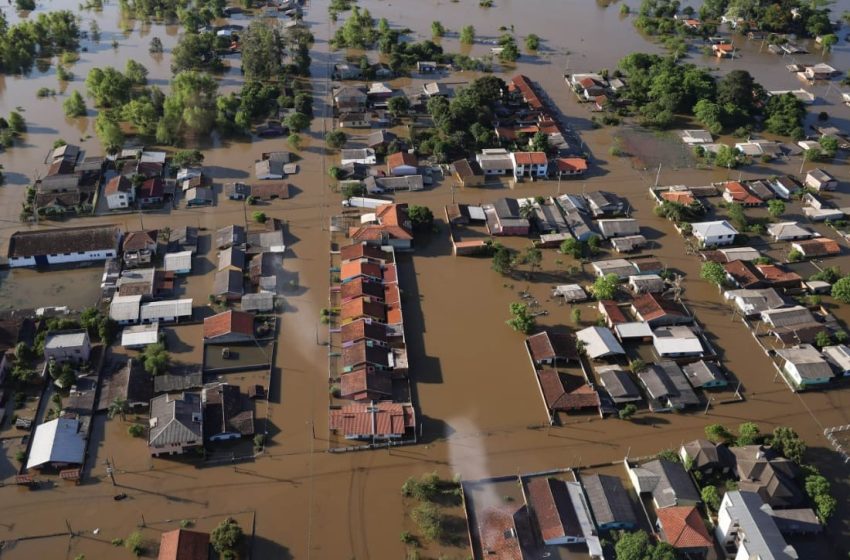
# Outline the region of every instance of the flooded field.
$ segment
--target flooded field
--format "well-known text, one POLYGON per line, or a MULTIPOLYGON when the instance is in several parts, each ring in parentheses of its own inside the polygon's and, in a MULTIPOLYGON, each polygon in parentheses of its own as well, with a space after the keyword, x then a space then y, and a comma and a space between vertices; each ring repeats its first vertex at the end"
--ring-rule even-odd
MULTIPOLYGON (((657 169, 634 169, 631 160, 607 155, 617 128, 591 129, 589 112, 564 85, 562 73, 615 67, 617 60, 631 51, 659 52, 660 48, 634 32, 630 19, 619 16, 617 3, 500 0, 489 11, 472 2, 360 0, 376 16, 428 38, 431 20, 439 19, 453 31, 441 41, 446 51, 484 55, 491 45, 460 48, 456 33, 463 24, 475 24, 479 40, 495 40, 499 26, 515 26, 519 37, 533 31, 544 40, 540 56, 524 56, 501 76, 524 73, 542 88, 579 133, 594 161, 587 179, 560 183, 561 192, 606 189, 627 197, 635 216, 658 244, 652 251, 667 267, 684 273, 684 300, 710 334, 723 363, 744 383, 746 402, 711 407, 707 413, 646 415, 633 422, 593 417, 549 429, 520 335, 507 328, 508 304, 528 290, 549 313, 539 323, 562 329, 572 328, 569 309, 551 300, 551 286, 565 279, 587 281, 590 270, 569 276, 569 259, 544 250, 543 268, 530 279, 499 277, 487 259, 453 258, 445 222, 399 265, 416 413, 423 422, 423 444, 399 449, 341 454, 327 454, 327 347, 317 343, 319 312, 328 303, 328 219, 339 210, 339 197, 328 188, 327 168, 339 160, 317 147, 332 121, 317 117, 306 137, 293 199, 269 203, 262 210, 287 224, 285 271, 296 281, 282 294, 285 301, 270 388, 268 418, 270 441, 266 455, 249 464, 201 468, 189 463, 149 458, 144 440, 129 438, 124 422, 97 417, 84 484, 32 492, 11 486, 0 488, 0 541, 68 532, 68 522, 76 535, 22 541, 1 550, 2 558, 128 557, 129 553, 108 544, 144 524, 149 539, 183 519, 197 519, 200 529, 209 529, 227 515, 237 516, 243 528, 254 528, 253 558, 401 558, 405 551, 398 535, 411 527, 399 489, 406 478, 435 470, 448 479, 458 472, 465 480, 622 460, 625 455, 642 456, 700 436, 708 423, 734 426, 752 419, 765 433, 777 425, 791 425, 808 441, 812 461, 831 479, 840 508, 829 530, 834 553, 850 550, 850 484, 846 467, 823 436, 823 428, 850 423, 850 391, 791 393, 741 323, 732 319, 717 290, 699 279, 699 259, 685 254, 685 244, 668 222, 654 216, 647 188, 655 182, 657 169), (116 488, 111 484, 103 466, 107 458, 116 462, 116 488), (120 490, 130 497, 118 503, 112 497, 120 490)), ((85 30, 93 17, 103 30, 100 44, 83 41, 88 50, 71 69, 77 76, 57 98, 36 99, 38 87, 58 88, 54 67, 27 77, 0 76, 0 115, 21 106, 30 128, 22 144, 0 154, 8 184, 0 189, 0 237, 4 246, 11 232, 21 228, 18 218, 25 185, 44 168, 44 155, 58 137, 79 144, 92 155, 100 155, 92 118, 65 119, 60 103, 74 88, 84 92, 83 78, 91 68, 140 60, 150 71, 149 81, 167 90, 169 55, 180 31, 177 25, 125 23, 113 1, 99 13, 78 10, 73 0, 39 3, 38 10, 65 8, 80 12, 85 30), (151 36, 161 37, 167 53, 157 61, 146 51, 151 36)), ((0 276, 0 302, 4 307, 66 304, 76 308, 94 303, 99 268, 67 272, 10 272, 0 276)), ((284 140, 224 142, 214 136, 204 142, 205 166, 217 183, 247 177, 259 153, 287 147, 284 140)), ((438 218, 449 202, 479 203, 503 196, 553 195, 557 182, 523 183, 516 189, 451 189, 447 181, 423 192, 399 194, 397 200, 430 206, 438 218)), ((328 115, 329 71, 344 54, 329 52, 327 41, 335 29, 327 19, 327 0, 312 0, 304 16, 316 38, 312 67, 317 116, 328 115)), ((711 67, 748 69, 768 88, 797 89, 802 84, 784 69, 784 59, 762 51, 757 43, 742 43, 742 58, 719 62, 694 52, 691 61, 711 67)), ((218 205, 207 209, 183 209, 144 215, 145 228, 193 224, 208 230, 244 220, 243 204, 220 199, 218 205)), ((200 324, 169 329, 177 360, 201 364, 202 349, 200 324)), ((729 171, 662 168, 659 184, 703 184, 728 178, 729 171)), ((809 113, 827 110, 836 126, 850 126, 850 109, 841 105, 837 89, 817 86, 818 100, 809 113)), ((202 310, 212 282, 211 264, 178 283, 202 310)), ((754 165, 739 172, 744 178, 800 171, 800 158, 769 165, 754 165)), ((834 51, 824 59, 840 69, 850 68, 845 28, 834 51)), ((73 223, 119 223, 132 230, 140 226, 137 215, 77 219, 73 223)), ((221 78, 223 92, 242 84, 237 61, 221 78)), ((846 179, 843 159, 823 167, 846 179)), ((203 241, 200 258, 215 262, 215 252, 203 241)), ((834 196, 850 207, 846 182, 834 196)), ((836 14, 850 8, 850 0, 834 4, 836 14)), ((850 321, 850 308, 836 310, 840 319, 850 321)), ((525 247, 529 240, 509 239, 507 245, 525 247)), ((797 61, 820 61, 815 50, 797 61)), ((850 259, 833 259, 850 272, 850 259)), ((583 322, 590 324, 594 314, 588 309, 583 322)))

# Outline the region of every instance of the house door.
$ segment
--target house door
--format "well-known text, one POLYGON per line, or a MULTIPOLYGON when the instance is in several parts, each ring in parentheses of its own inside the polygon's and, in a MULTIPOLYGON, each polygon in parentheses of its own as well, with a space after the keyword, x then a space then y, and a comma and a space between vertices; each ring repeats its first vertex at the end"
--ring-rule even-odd
POLYGON ((49 266, 49 261, 48 263, 47 255, 37 255, 35 258, 35 263, 37 267, 45 267, 49 266))

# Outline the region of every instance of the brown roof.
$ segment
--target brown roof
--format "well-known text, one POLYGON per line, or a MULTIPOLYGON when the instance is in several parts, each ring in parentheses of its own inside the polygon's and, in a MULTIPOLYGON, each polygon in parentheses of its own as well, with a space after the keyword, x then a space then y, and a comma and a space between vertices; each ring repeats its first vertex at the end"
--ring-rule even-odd
POLYGON ((548 160, 545 152, 515 152, 514 157, 518 165, 542 165, 546 164, 548 160))
POLYGON ((571 172, 576 171, 586 171, 588 168, 587 162, 584 158, 571 157, 567 158, 559 158, 556 160, 556 164, 558 171, 567 171, 571 172))
POLYGON ((385 296, 384 287, 382 283, 375 281, 371 281, 367 278, 359 277, 342 285, 341 290, 341 296, 343 301, 363 296, 381 299, 383 300, 385 296))
POLYGON ((398 239, 409 240, 413 239, 407 204, 388 204, 377 207, 375 213, 378 224, 368 224, 350 229, 350 237, 357 241, 374 241, 381 240, 385 236, 398 239))
POLYGON ((392 397, 392 378, 389 372, 380 370, 372 371, 365 368, 358 368, 351 372, 345 373, 341 376, 341 397, 356 400, 376 400, 392 397))
POLYGON ((578 519, 565 483, 564 481, 542 477, 534 477, 528 483, 528 502, 536 517, 542 538, 546 541, 570 535, 575 536, 582 535, 578 519))
POLYGON ((364 258, 385 261, 391 259, 391 254, 375 246, 363 243, 352 243, 354 244, 344 246, 340 249, 341 261, 348 261, 364 258))
POLYGON ((841 250, 839 244, 834 240, 827 238, 818 238, 814 239, 797 241, 794 243, 797 244, 806 256, 824 256, 840 254, 841 250))
POLYGON ((777 265, 755 265, 761 276, 769 283, 774 285, 778 284, 785 285, 791 285, 796 284, 802 281, 802 279, 797 273, 785 269, 777 265))
POLYGON ((156 177, 145 180, 139 188, 138 193, 139 198, 161 198, 164 194, 164 180, 160 177, 156 177))
POLYGON ((667 316, 678 316, 685 317, 685 314, 678 305, 671 301, 663 299, 655 293, 646 293, 634 298, 633 305, 644 321, 650 321, 667 316))
POLYGON ((737 260, 724 264, 724 268, 727 272, 741 288, 747 288, 756 287, 762 284, 761 280, 754 265, 747 261, 737 260))
POLYGON ((690 191, 666 191, 661 193, 661 196, 664 200, 684 205, 688 205, 694 202, 695 199, 690 191))
POLYGON ((70 228, 55 228, 33 231, 19 231, 11 234, 8 257, 28 257, 61 253, 70 253, 95 250, 116 249, 121 232, 120 227, 113 225, 76 227, 70 228))
POLYGON ((713 547, 713 542, 696 507, 692 506, 674 506, 655 510, 666 541, 677 549, 708 548, 713 547))
POLYGON ((527 542, 535 542, 528 524, 527 507, 517 508, 513 506, 498 506, 487 508, 479 514, 478 527, 481 546, 488 560, 523 560, 525 557, 523 553, 521 544, 527 542))
POLYGON ((161 176, 163 171, 163 164, 156 162, 140 162, 136 170, 136 173, 145 177, 149 178, 159 176, 161 176))
POLYGON ((244 436, 254 435, 254 418, 253 411, 248 409, 238 386, 223 383, 216 386, 208 387, 204 391, 205 399, 203 415, 204 429, 204 436, 208 437, 228 433, 238 433, 244 436))
POLYGON ((349 342, 353 342, 364 339, 371 339, 380 342, 387 342, 387 332, 386 328, 383 324, 375 322, 371 322, 365 319, 361 319, 344 324, 341 328, 341 336, 344 343, 349 342))
POLYGON ((618 324, 628 322, 628 320, 622 310, 616 302, 612 300, 599 300, 599 306, 611 323, 615 325, 618 324))
POLYGON ((600 406, 600 400, 597 392, 582 381, 576 376, 563 376, 556 370, 549 367, 538 372, 538 376, 546 405, 552 411, 567 411, 588 408, 594 408, 600 406), (573 386, 572 390, 567 386, 573 386))
POLYGON ((152 245, 156 245, 158 237, 158 230, 147 230, 141 231, 128 232, 125 237, 122 245, 123 251, 137 251, 145 249, 152 245))
POLYGON ((743 185, 735 181, 725 183, 725 191, 729 194, 733 201, 746 205, 758 205, 763 203, 763 200, 749 192, 743 185))
POLYGON ((415 155, 405 151, 400 151, 388 155, 386 159, 388 169, 390 170, 403 165, 414 166, 414 167, 418 165, 418 160, 415 155))
POLYGON ((526 339, 532 358, 536 361, 551 360, 556 358, 577 359, 577 352, 574 341, 571 336, 560 333, 551 333, 548 331, 544 331, 531 336, 526 339))
POLYGON ((340 276, 343 281, 355 278, 359 276, 365 276, 379 279, 383 277, 381 266, 378 264, 362 260, 360 261, 353 261, 343 262, 341 266, 340 276))
POLYGON ((119 192, 130 192, 132 185, 128 178, 122 175, 118 175, 109 180, 104 188, 104 192, 106 195, 115 194, 119 192))
POLYGON ((290 198, 290 184, 285 181, 272 181, 260 181, 256 182, 251 185, 251 196, 263 200, 267 200, 275 198, 286 199, 290 198))
POLYGON ((376 366, 389 367, 388 349, 372 345, 362 340, 343 349, 342 355, 344 368, 356 368, 366 364, 376 366))
POLYGON ((329 417, 329 429, 340 431, 347 436, 403 436, 407 430, 415 427, 415 418, 412 406, 407 403, 394 403, 385 401, 372 404, 358 403, 344 406, 339 409, 331 409, 329 417))
POLYGON ((208 560, 209 556, 209 543, 210 539, 209 534, 183 529, 178 529, 162 533, 158 557, 158 560, 208 560))
POLYGON ((254 315, 246 312, 231 310, 230 310, 205 318, 203 328, 204 338, 208 339, 232 333, 243 334, 252 337, 254 332, 253 327, 254 315))
POLYGON ((350 319, 357 319, 363 317, 368 317, 382 322, 386 322, 386 306, 382 303, 372 301, 364 297, 359 297, 342 303, 340 316, 343 321, 350 319))

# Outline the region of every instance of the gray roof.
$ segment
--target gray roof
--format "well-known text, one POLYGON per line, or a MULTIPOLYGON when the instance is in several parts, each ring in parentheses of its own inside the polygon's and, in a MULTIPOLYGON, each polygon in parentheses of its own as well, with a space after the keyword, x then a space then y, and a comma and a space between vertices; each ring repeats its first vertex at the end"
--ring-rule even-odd
POLYGON ((597 226, 602 234, 606 237, 629 235, 635 235, 640 233, 640 226, 637 220, 628 218, 619 218, 617 219, 603 219, 597 221, 597 226))
POLYGON ((590 207, 592 213, 596 216, 606 214, 617 214, 622 213, 625 209, 625 201, 618 196, 612 193, 604 191, 595 191, 584 195, 590 207))
POLYGON ((615 403, 622 403, 627 402, 640 401, 642 398, 637 386, 628 372, 616 366, 610 366, 602 368, 598 368, 599 377, 602 384, 615 403))
POLYGON ((693 223, 692 226, 692 230, 695 235, 706 238, 724 235, 737 235, 738 231, 725 220, 718 220, 716 221, 712 221, 693 223))
POLYGON ((611 274, 611 273, 616 274, 622 279, 628 278, 628 277, 637 273, 638 271, 633 263, 625 259, 611 259, 607 260, 597 261, 591 263, 592 266, 598 274, 602 275, 611 274))
POLYGON ((723 467, 730 467, 734 466, 734 457, 726 445, 720 444, 716 444, 704 439, 699 439, 683 444, 682 448, 687 456, 692 461, 692 467, 697 469, 723 467))
POLYGON ((829 364, 815 347, 809 344, 803 344, 791 348, 777 349, 776 353, 788 363, 793 365, 802 379, 811 379, 828 378, 833 376, 832 369, 829 364))
POLYGON ((633 525, 637 524, 637 518, 630 498, 619 477, 607 475, 593 474, 586 476, 582 476, 581 479, 597 524, 602 525, 617 523, 633 525))
POLYGON ((26 467, 30 469, 53 463, 82 464, 85 450, 85 440, 83 434, 79 432, 80 424, 78 419, 59 418, 41 424, 36 427, 26 467))
POLYGON ((807 308, 798 305, 793 307, 767 310, 761 313, 762 320, 769 323, 774 327, 782 327, 805 324, 815 322, 814 316, 807 308))
POLYGON ((841 344, 839 345, 827 346, 822 349, 822 352, 826 360, 838 368, 841 372, 850 371, 850 349, 847 345, 841 344))
POLYGON ((787 544, 769 511, 764 509, 764 503, 758 494, 751 492, 744 492, 735 490, 726 492, 722 504, 722 509, 733 519, 746 536, 747 548, 751 558, 760 558, 766 560, 790 560, 797 559, 798 555, 793 547, 787 544))
POLYGON ((45 349, 80 348, 88 344, 88 333, 84 330, 75 330, 71 331, 66 331, 52 332, 47 335, 44 345, 45 349))
POLYGON ((374 180, 378 186, 386 190, 398 191, 399 190, 407 190, 411 191, 422 190, 424 187, 424 182, 423 175, 412 175, 396 177, 375 177, 374 180))
POLYGON ((231 270, 221 270, 215 274, 213 288, 213 294, 218 296, 223 295, 241 295, 243 292, 243 275, 241 271, 231 270))
POLYGON ((720 368, 716 364, 701 360, 684 366, 683 365, 682 369, 693 387, 698 388, 706 384, 719 381, 726 382, 725 376, 720 368))
POLYGON ((659 508, 675 506, 681 502, 686 503, 700 501, 700 495, 689 475, 681 464, 672 462, 666 459, 657 459, 641 465, 643 469, 657 476, 657 482, 651 490, 654 500, 659 508))
POLYGON ((235 225, 231 225, 220 228, 216 231, 215 238, 215 243, 217 248, 225 248, 229 246, 244 244, 246 241, 246 235, 244 226, 235 225))
POLYGON ((229 247, 219 252, 218 258, 218 271, 224 270, 230 267, 234 267, 242 270, 245 266, 246 260, 244 251, 237 247, 229 247))
POLYGON ((151 400, 150 407, 150 425, 149 442, 150 446, 162 446, 192 443, 201 444, 203 431, 201 394, 186 392, 178 396, 167 394, 158 396, 151 400))
POLYGON ((110 303, 109 313, 109 317, 113 320, 121 322, 136 322, 139 318, 140 305, 142 296, 138 295, 125 296, 115 295, 110 303))
POLYGON ((780 308, 785 305, 785 301, 779 293, 773 288, 765 288, 763 289, 747 289, 729 290, 724 293, 724 297, 729 300, 733 300, 738 308, 743 312, 749 315, 763 312, 772 309, 780 308))
POLYGON ((258 311, 262 312, 274 310, 274 294, 266 292, 254 293, 244 295, 241 300, 241 309, 244 311, 258 311))
POLYGON ((689 384, 682 370, 675 362, 667 361, 652 365, 645 370, 639 373, 638 376, 652 399, 666 401, 672 406, 678 408, 697 405, 701 402, 689 384))
POLYGON ((182 391, 201 387, 203 383, 203 375, 200 369, 179 373, 167 373, 158 375, 154 377, 154 391, 157 393, 162 393, 182 391))
POLYGON ((149 302, 142 304, 139 309, 139 319, 145 321, 150 321, 164 319, 170 319, 176 317, 191 317, 193 300, 190 298, 184 298, 173 300, 165 300, 149 302))

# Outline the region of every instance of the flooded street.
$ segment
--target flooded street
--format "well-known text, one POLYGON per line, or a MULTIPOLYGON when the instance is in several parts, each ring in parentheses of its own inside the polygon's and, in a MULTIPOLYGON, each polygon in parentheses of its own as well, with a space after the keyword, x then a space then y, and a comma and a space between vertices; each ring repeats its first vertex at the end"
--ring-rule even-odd
MULTIPOLYGON (((669 222, 655 216, 647 189, 655 182, 657 170, 634 169, 631 159, 608 156, 616 127, 591 128, 590 113, 564 84, 563 73, 612 68, 629 51, 660 52, 660 47, 638 35, 615 3, 606 8, 599 1, 497 0, 495 8, 481 10, 476 3, 425 0, 359 1, 359 5, 422 38, 430 37, 430 22, 438 18, 453 32, 441 40, 446 52, 469 52, 456 41, 460 26, 473 23, 480 41, 497 39, 499 26, 515 24, 518 38, 532 31, 542 38, 542 54, 523 57, 499 76, 524 73, 546 93, 580 135, 593 159, 590 175, 577 181, 523 183, 516 189, 450 189, 451 179, 423 192, 399 194, 396 200, 429 206, 437 218, 437 230, 398 262, 414 400, 423 428, 421 444, 402 448, 340 454, 327 454, 328 357, 327 328, 320 324, 320 310, 328 305, 328 218, 339 211, 339 196, 330 190, 327 169, 340 158, 321 149, 324 132, 330 128, 329 70, 345 53, 329 52, 328 41, 335 27, 327 21, 327 0, 313 0, 306 5, 305 21, 316 37, 312 70, 316 117, 300 152, 299 173, 291 177, 295 196, 259 207, 286 224, 284 268, 294 281, 285 291, 270 391, 268 452, 254 462, 201 468, 180 462, 149 458, 145 440, 129 438, 122 420, 95 419, 88 475, 82 485, 30 491, 10 485, 0 488, 0 541, 66 532, 69 526, 80 535, 21 540, 2 549, 1 558, 130 558, 130 553, 109 544, 144 523, 144 535, 153 542, 184 519, 194 519, 199 530, 209 530, 228 514, 238 518, 243 528, 256 530, 252 558, 402 559, 405 548, 398 536, 413 524, 405 515, 400 489, 406 478, 434 470, 447 479, 457 474, 465 480, 611 462, 653 453, 701 436, 705 425, 719 422, 731 428, 752 420, 766 433, 778 425, 793 426, 808 443, 812 460, 830 479, 840 506, 828 533, 837 550, 850 551, 850 482, 847 469, 822 435, 825 427, 850 423, 850 391, 792 393, 714 287, 699 279, 700 259, 685 253, 685 244, 669 222), (508 305, 529 290, 549 313, 538 320, 541 325, 573 330, 569 306, 560 306, 550 298, 554 279, 565 279, 572 259, 545 249, 542 268, 531 279, 502 277, 491 269, 490 259, 453 258, 442 208, 453 201, 476 204, 505 196, 552 195, 604 189, 626 197, 645 233, 658 243, 651 251, 669 268, 684 274, 684 300, 708 331, 724 365, 743 382, 746 401, 683 414, 644 414, 633 422, 574 415, 563 427, 549 427, 521 336, 507 327, 508 305), (116 462, 116 487, 112 486, 103 466, 107 458, 116 462), (112 500, 117 491, 129 494, 127 501, 112 500)), ((77 77, 61 91, 53 67, 26 77, 0 76, 0 116, 22 106, 29 128, 22 143, 0 154, 8 183, 0 189, 0 238, 4 247, 11 233, 23 228, 18 218, 26 184, 45 169, 43 159, 55 139, 62 138, 100 156, 90 99, 89 119, 65 119, 60 104, 72 90, 85 91, 83 81, 89 69, 111 65, 121 69, 134 58, 150 69, 149 82, 165 89, 171 76, 168 51, 176 44, 179 26, 123 24, 117 4, 108 2, 100 13, 81 11, 83 31, 95 17, 103 33, 99 44, 83 41, 88 50, 71 69, 77 77), (152 36, 162 39, 167 53, 156 61, 147 51, 152 36), (34 92, 42 86, 58 89, 56 98, 37 99, 34 92)), ((96 301, 101 267, 60 272, 4 271, 0 275, 0 304, 3 308, 64 305, 79 309, 96 301)), ((255 160, 263 152, 289 149, 284 139, 230 142, 210 141, 203 164, 217 183, 249 177, 255 160)), ((752 44, 741 45, 743 58, 720 62, 693 51, 690 62, 724 69, 745 68, 768 88, 798 89, 803 83, 784 69, 786 62, 752 44)), ((219 195, 216 207, 144 214, 145 228, 196 224, 206 236, 222 225, 245 222, 243 206, 219 195)), ((216 256, 207 238, 198 256, 208 261, 179 286, 198 308, 206 304, 216 256)), ((825 109, 835 125, 850 130, 850 109, 842 105, 835 81, 830 92, 818 85, 810 117, 825 109)), ((701 185, 728 178, 728 170, 662 169, 659 184, 701 185)), ((202 350, 200 325, 175 327, 181 346, 174 359, 200 362, 202 350)), ((800 158, 777 164, 755 164, 740 171, 743 178, 800 171, 800 158)), ((141 226, 138 214, 75 219, 69 225, 115 223, 133 231, 141 226)), ((826 61, 842 71, 850 68, 847 28, 826 61)), ((842 180, 835 198, 850 206, 844 158, 823 166, 842 180)), ((239 88, 238 60, 229 61, 237 66, 222 77, 224 93, 239 88)), ((39 3, 39 9, 79 9, 72 0, 39 3)), ((508 238, 504 243, 516 249, 527 247, 528 239, 508 238)), ((445 550, 449 557, 464 558, 469 551, 456 547, 445 550)), ((477 43, 470 54, 485 55, 491 45, 477 43)), ((592 324, 594 312, 584 303, 584 326, 592 324)), ((835 15, 850 7, 850 0, 842 0, 833 6, 835 15)), ((848 273, 850 261, 846 255, 835 261, 848 273)), ((820 61, 815 50, 797 61, 820 61)), ((850 310, 840 309, 837 315, 847 323, 850 310)), ((366 132, 347 147, 362 146, 366 132)), ((577 279, 586 283, 590 267, 577 279)), ((460 72, 451 81, 467 80, 460 72)))

